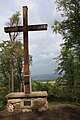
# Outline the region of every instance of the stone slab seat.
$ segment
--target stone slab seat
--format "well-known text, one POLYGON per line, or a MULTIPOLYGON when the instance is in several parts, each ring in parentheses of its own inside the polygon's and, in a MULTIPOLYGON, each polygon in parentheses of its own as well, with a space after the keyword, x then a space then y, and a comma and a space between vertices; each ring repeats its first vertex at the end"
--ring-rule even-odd
POLYGON ((5 98, 7 99, 11 99, 24 98, 22 99, 27 98, 35 98, 42 97, 40 98, 45 97, 49 96, 48 95, 46 91, 38 91, 40 92, 36 91, 38 92, 31 92, 30 94, 26 94, 23 92, 14 92, 8 94, 8 96, 7 94, 5 98))

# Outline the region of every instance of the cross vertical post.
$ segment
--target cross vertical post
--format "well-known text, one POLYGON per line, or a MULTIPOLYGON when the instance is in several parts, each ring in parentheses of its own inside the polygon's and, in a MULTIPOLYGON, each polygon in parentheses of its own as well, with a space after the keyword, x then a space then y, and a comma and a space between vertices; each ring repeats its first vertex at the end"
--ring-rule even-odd
POLYGON ((24 47, 24 92, 26 93, 30 93, 30 87, 29 84, 30 86, 30 81, 29 68, 29 56, 28 43, 28 10, 27 6, 23 6, 23 33, 24 47))

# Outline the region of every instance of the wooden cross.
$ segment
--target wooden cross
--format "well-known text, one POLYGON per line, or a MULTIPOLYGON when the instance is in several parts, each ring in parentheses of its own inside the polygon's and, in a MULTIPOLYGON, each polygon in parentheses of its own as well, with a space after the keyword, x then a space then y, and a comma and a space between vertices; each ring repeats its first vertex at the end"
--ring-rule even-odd
POLYGON ((47 30, 47 24, 35 25, 29 25, 28 27, 28 7, 27 6, 23 6, 23 26, 9 27, 4 28, 6 33, 17 32, 23 32, 24 46, 24 91, 26 94, 30 93, 30 80, 29 65, 29 57, 28 42, 28 31, 32 31, 43 30, 47 30))

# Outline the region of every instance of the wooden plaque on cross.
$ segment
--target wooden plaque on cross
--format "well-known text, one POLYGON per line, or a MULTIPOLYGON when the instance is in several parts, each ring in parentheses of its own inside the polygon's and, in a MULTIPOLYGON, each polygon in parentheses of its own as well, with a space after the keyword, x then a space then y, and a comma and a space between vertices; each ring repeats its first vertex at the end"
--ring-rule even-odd
POLYGON ((17 32, 23 32, 24 47, 24 91, 26 94, 30 93, 30 79, 29 64, 29 57, 28 42, 28 31, 32 31, 43 30, 47 30, 47 24, 35 25, 29 25, 28 27, 28 7, 27 6, 23 6, 23 26, 8 27, 6 27, 4 28, 6 33, 17 32))

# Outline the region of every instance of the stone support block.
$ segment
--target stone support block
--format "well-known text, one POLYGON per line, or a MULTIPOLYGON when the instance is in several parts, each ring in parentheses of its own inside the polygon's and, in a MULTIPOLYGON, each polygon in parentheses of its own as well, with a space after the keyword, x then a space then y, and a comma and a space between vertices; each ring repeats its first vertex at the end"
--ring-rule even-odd
POLYGON ((33 92, 29 94, 26 94, 22 92, 15 93, 11 93, 6 96, 7 102, 7 111, 9 112, 13 112, 17 110, 21 111, 22 112, 31 112, 32 110, 43 111, 48 109, 47 93, 46 91, 41 91, 39 92, 33 92))

